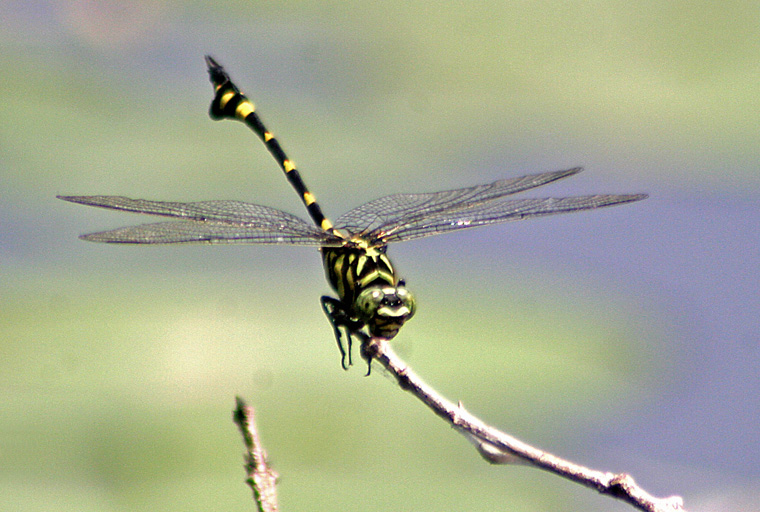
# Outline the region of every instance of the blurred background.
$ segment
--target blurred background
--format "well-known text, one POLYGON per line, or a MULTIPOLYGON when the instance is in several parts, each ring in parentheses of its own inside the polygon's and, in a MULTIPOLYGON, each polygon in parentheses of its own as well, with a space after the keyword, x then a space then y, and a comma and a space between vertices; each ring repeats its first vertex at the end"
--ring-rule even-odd
POLYGON ((533 468, 488 466, 465 441, 377 370, 367 379, 363 363, 345 373, 318 298, 329 291, 314 248, 237 246, 112 247, 82 242, 76 235, 148 220, 57 201, 54 195, 108 194, 159 200, 237 199, 271 206, 309 217, 262 144, 238 122, 212 123, 207 115, 212 93, 202 55, 215 56, 253 101, 331 217, 387 193, 436 191, 530 173, 585 166, 585 173, 536 191, 533 195, 648 192, 649 200, 609 209, 500 225, 391 246, 390 254, 418 299, 419 312, 394 341, 396 349, 430 384, 486 421, 527 442, 598 470, 628 472, 654 496, 683 495, 689 511, 760 511, 760 344, 758 278, 760 259, 760 6, 755 2, 398 2, 148 2, 6 0, 0 7, 0 86, 0 496, 0 511, 252 510, 250 492, 243 482, 242 445, 231 417, 236 393, 256 407, 262 437, 280 477, 282 510, 633 510, 628 506, 533 468))

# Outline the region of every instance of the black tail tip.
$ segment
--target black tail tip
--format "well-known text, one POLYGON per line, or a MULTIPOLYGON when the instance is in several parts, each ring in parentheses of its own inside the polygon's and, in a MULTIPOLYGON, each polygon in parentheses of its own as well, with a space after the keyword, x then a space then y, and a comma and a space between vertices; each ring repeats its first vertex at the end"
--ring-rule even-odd
POLYGON ((205 55, 204 57, 206 64, 209 69, 214 68, 218 68, 222 67, 218 63, 213 57, 209 55, 205 55))
POLYGON ((212 57, 209 54, 204 57, 207 66, 210 80, 212 84, 216 87, 218 87, 222 84, 229 81, 229 77, 222 66, 212 57))

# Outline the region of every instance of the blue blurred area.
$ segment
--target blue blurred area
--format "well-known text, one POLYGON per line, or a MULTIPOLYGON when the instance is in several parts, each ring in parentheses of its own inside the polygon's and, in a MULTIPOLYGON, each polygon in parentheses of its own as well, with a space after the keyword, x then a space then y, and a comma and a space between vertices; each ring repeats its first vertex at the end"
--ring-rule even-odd
POLYGON ((141 222, 141 218, 57 202, 55 194, 114 194, 160 200, 240 199, 307 215, 263 146, 238 123, 212 123, 206 114, 212 95, 202 56, 213 54, 248 93, 331 217, 386 193, 442 190, 527 173, 584 166, 585 173, 535 192, 539 195, 648 192, 644 202, 588 213, 515 223, 391 246, 390 252, 420 301, 420 311, 395 342, 410 364, 451 399, 461 399, 470 411, 530 443, 600 470, 629 472, 654 495, 682 494, 689 510, 760 510, 756 489, 760 480, 760 335, 757 267, 760 263, 759 7, 741 2, 568 4, 564 2, 441 4, 421 2, 264 2, 209 5, 198 2, 8 2, 0 4, 0 88, 0 268, 0 491, 7 510, 204 510, 251 506, 242 478, 239 439, 229 418, 234 394, 244 395, 257 407, 262 435, 283 479, 280 488, 283 509, 319 508, 435 510, 454 508, 532 510, 630 510, 626 506, 525 467, 489 467, 455 434, 379 375, 364 379, 361 367, 342 373, 332 335, 316 301, 327 289, 316 250, 285 247, 110 247, 80 242, 78 234, 141 222))

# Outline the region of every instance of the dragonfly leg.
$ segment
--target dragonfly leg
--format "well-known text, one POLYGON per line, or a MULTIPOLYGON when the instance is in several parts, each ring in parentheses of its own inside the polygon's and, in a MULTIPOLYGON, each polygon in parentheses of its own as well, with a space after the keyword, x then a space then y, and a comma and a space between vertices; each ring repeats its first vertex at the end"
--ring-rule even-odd
POLYGON ((339 350, 341 354, 341 366, 346 371, 352 364, 352 346, 353 338, 352 333, 359 331, 364 325, 363 323, 351 318, 343 303, 337 299, 327 296, 322 296, 320 300, 322 308, 331 323, 339 350), (340 329, 344 329, 347 340, 345 350, 343 343, 343 334, 340 329), (346 357, 348 357, 348 364, 346 364, 346 357))
POLYGON ((367 351, 367 338, 362 338, 362 342, 361 346, 360 351, 362 357, 367 363, 367 371, 365 377, 369 377, 371 373, 372 357, 367 351))

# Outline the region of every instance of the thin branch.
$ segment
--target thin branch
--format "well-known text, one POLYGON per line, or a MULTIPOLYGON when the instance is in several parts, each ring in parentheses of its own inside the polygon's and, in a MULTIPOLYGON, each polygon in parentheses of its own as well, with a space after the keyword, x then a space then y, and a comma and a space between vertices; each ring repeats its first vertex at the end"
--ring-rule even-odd
POLYGON ((247 477, 246 481, 253 491, 254 498, 260 512, 278 512, 276 489, 276 481, 279 475, 268 466, 267 456, 258 436, 254 419, 254 409, 246 404, 241 397, 236 397, 236 408, 233 415, 233 420, 238 426, 242 434, 246 450, 245 457, 247 477))
POLYGON ((629 475, 597 471, 568 461, 531 446, 485 423, 465 410, 460 402, 457 406, 441 396, 423 381, 391 350, 387 341, 371 337, 359 332, 354 334, 362 339, 362 354, 375 360, 394 376, 401 388, 413 394, 438 415, 467 437, 476 447, 483 458, 492 464, 502 464, 520 462, 535 466, 629 503, 638 509, 649 512, 685 512, 682 497, 655 498, 641 489, 629 475))

